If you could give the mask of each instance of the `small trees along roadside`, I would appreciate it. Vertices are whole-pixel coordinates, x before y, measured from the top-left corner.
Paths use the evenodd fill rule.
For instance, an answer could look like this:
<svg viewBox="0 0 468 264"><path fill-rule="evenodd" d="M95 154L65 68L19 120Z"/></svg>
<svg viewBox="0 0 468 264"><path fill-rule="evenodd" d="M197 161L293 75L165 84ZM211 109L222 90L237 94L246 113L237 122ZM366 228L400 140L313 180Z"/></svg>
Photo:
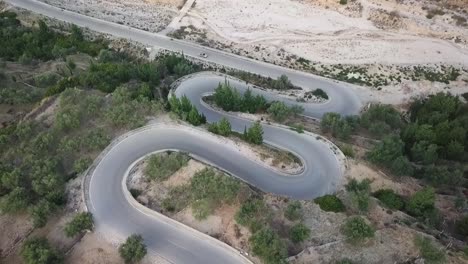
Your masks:
<svg viewBox="0 0 468 264"><path fill-rule="evenodd" d="M66 235L69 237L72 237L86 230L92 230L93 228L93 221L92 214L88 212L84 212L77 214L71 221L67 223L64 230Z"/></svg>
<svg viewBox="0 0 468 264"><path fill-rule="evenodd" d="M120 255L124 260L126 264L130 264L137 263L143 259L147 252L146 245L142 242L144 242L142 237L143 236L134 234L130 236L129 236L124 244L120 245L119 250Z"/></svg>
<svg viewBox="0 0 468 264"><path fill-rule="evenodd" d="M256 144L262 144L263 140L263 129L259 121L257 121L247 130L246 128L244 131L244 136L243 134L244 140L245 140L251 143Z"/></svg>

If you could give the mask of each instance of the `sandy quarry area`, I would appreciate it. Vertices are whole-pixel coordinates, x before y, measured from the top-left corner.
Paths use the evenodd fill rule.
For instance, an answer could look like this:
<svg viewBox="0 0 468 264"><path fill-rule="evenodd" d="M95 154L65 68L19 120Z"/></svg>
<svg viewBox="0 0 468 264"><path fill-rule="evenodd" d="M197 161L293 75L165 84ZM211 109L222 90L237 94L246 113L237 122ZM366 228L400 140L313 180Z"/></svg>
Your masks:
<svg viewBox="0 0 468 264"><path fill-rule="evenodd" d="M173 29L179 28L180 38L197 42L260 59L278 63L295 55L316 62L331 64L416 64L431 63L468 64L468 0L435 1L431 0L348 0L348 4L340 5L338 0L246 0L240 1L218 0L132 0L41 0L53 5L103 19L155 32L171 33L163 29L170 24Z"/></svg>
<svg viewBox="0 0 468 264"><path fill-rule="evenodd" d="M468 30L466 26L456 25L457 21L453 16L467 17L468 2L465 1L464 9L458 9L427 19L427 11L421 8L438 8L432 1L385 0L349 0L347 5L341 5L336 0L249 0L239 1L217 0L196 0L195 4L181 22L182 27L191 25L206 32L207 37L227 45L262 53L277 53L283 51L311 60L326 63L362 64L367 63L432 63L436 62L453 63L466 63L468 59L467 41L468 37Z"/></svg>

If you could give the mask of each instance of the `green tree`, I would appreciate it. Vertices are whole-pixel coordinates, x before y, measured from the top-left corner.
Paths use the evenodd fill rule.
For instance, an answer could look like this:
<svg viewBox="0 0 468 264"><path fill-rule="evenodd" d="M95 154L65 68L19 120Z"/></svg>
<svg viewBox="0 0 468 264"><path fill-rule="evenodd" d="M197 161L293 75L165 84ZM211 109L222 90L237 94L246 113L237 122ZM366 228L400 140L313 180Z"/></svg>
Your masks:
<svg viewBox="0 0 468 264"><path fill-rule="evenodd" d="M263 142L263 129L259 121L257 121L246 131L244 133L244 139L249 142L255 144L262 144Z"/></svg>
<svg viewBox="0 0 468 264"><path fill-rule="evenodd" d="M336 113L326 113L322 118L320 125L323 132L331 132L333 136L337 137L344 140L348 139L354 129L352 125L349 123L347 118L342 118L340 114Z"/></svg>
<svg viewBox="0 0 468 264"><path fill-rule="evenodd" d="M61 254L51 247L48 241L44 238L39 238L37 237L26 240L22 247L21 251L21 255L23 259L26 264L58 264L63 263L63 258Z"/></svg>
<svg viewBox="0 0 468 264"><path fill-rule="evenodd" d="M345 223L342 228L342 231L347 238L349 240L353 242L360 242L365 239L374 237L374 233L375 231L372 226L366 223L366 221L362 218L358 216L354 216L347 219Z"/></svg>
<svg viewBox="0 0 468 264"><path fill-rule="evenodd" d="M309 228L303 224L301 223L300 223L293 226L290 231L290 236L291 240L295 243L303 242L305 240L309 238L311 232Z"/></svg>
<svg viewBox="0 0 468 264"><path fill-rule="evenodd" d="M427 187L415 193L409 200L407 204L406 209L409 213L415 216L422 216L433 210L434 210L435 196L434 189L430 187Z"/></svg>
<svg viewBox="0 0 468 264"><path fill-rule="evenodd" d="M430 144L429 142L425 141L420 141L416 143L415 143L411 149L411 155L413 160L416 161L422 162L424 164L431 164L435 162L438 158L438 146L435 144Z"/></svg>
<svg viewBox="0 0 468 264"><path fill-rule="evenodd" d="M280 102L276 101L278 102L273 102L270 106L267 111L272 117L275 121L283 122L291 113L291 111L289 107L283 102Z"/></svg>
<svg viewBox="0 0 468 264"><path fill-rule="evenodd" d="M369 152L368 152L367 156L370 161L379 165L382 165L388 168L394 173L399 176L403 175L407 175L411 176L413 173L413 169L407 158L403 155L403 151L404 145L398 136L387 136Z"/></svg>
<svg viewBox="0 0 468 264"><path fill-rule="evenodd" d="M86 230L92 230L93 228L93 218L91 213L87 212L83 212L78 214L71 220L71 221L66 224L64 230L67 237L72 237Z"/></svg>
<svg viewBox="0 0 468 264"><path fill-rule="evenodd" d="M47 222L48 218L56 208L56 206L52 203L44 199L42 199L30 209L33 220L33 223L35 227L44 227Z"/></svg>
<svg viewBox="0 0 468 264"><path fill-rule="evenodd" d="M266 263L270 264L283 263L287 255L287 251L285 246L276 233L268 227L264 227L264 228L257 232L252 235L249 239L251 243L253 253L258 256Z"/></svg>
<svg viewBox="0 0 468 264"><path fill-rule="evenodd" d="M169 98L169 103L171 111L176 114L180 116L182 111L181 102L175 95L171 95Z"/></svg>
<svg viewBox="0 0 468 264"><path fill-rule="evenodd" d="M26 189L22 187L16 187L11 191L7 194L0 198L0 208L2 212L8 213L12 213L17 212L21 210L23 210L28 206L30 202L30 198Z"/></svg>
<svg viewBox="0 0 468 264"><path fill-rule="evenodd" d="M120 256L124 259L125 263L137 263L143 259L147 252L146 246L143 242L143 237L140 235L132 234L134 235L129 236L124 244L123 244L119 246L119 250Z"/></svg>
<svg viewBox="0 0 468 264"><path fill-rule="evenodd" d="M219 134L223 136L228 136L231 132L231 125L228 119L224 117L219 121L217 128L218 135Z"/></svg>
<svg viewBox="0 0 468 264"><path fill-rule="evenodd" d="M206 121L202 115L200 114L199 113L196 107L192 106L192 108L188 114L187 119L187 121L191 124L195 126L199 126L200 125Z"/></svg>

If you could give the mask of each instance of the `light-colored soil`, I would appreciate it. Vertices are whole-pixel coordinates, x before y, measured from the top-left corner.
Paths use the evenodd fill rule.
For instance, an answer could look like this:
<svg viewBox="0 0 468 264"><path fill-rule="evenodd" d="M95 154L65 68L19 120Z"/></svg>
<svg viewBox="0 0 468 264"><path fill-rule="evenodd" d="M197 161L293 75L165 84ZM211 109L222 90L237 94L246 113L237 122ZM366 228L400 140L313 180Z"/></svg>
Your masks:
<svg viewBox="0 0 468 264"><path fill-rule="evenodd" d="M283 51L317 62L354 64L373 63L430 63L435 62L458 63L466 63L467 51L459 48L466 48L468 32L466 27L456 25L452 14L467 16L460 11L451 11L443 16L437 16L432 19L426 18L427 11L420 9L424 6L432 6L424 1L398 1L366 0L349 1L348 6L339 5L338 1L282 0L250 0L238 2L223 0L199 0L182 21L181 26L192 26L204 31L207 37L228 46L239 48L255 56L263 57Z"/></svg>
<svg viewBox="0 0 468 264"><path fill-rule="evenodd" d="M371 185L371 189L373 192L382 189L391 189L400 194L401 195L408 196L421 189L422 188L417 182L414 178L403 177L398 181L393 177L387 175L376 167L372 168L362 160L358 160L360 161L350 159L348 163L349 169L346 173L346 177L343 179L344 181L343 185L351 179L361 180L368 179L372 181Z"/></svg>
<svg viewBox="0 0 468 264"><path fill-rule="evenodd" d="M97 18L137 28L154 32L160 31L168 25L177 14L178 7L182 5L182 0L176 0L172 1L168 0L138 0L134 1L118 0L82 0L78 1L74 0L42 0L42 1L55 6Z"/></svg>
<svg viewBox="0 0 468 264"><path fill-rule="evenodd" d="M76 264L100 264L102 263L123 264L124 262L122 258L120 258L118 251L118 247L109 243L98 234L94 233L87 233L81 240L78 244L76 244L70 252L65 259L65 263ZM143 264L169 264L169 262L159 257L155 256L151 254L147 254L140 263Z"/></svg>
<svg viewBox="0 0 468 264"><path fill-rule="evenodd" d="M12 251L14 246L19 244L25 236L29 234L33 230L33 225L29 215L25 213L26 214L8 215L0 215L0 259L8 255Z"/></svg>

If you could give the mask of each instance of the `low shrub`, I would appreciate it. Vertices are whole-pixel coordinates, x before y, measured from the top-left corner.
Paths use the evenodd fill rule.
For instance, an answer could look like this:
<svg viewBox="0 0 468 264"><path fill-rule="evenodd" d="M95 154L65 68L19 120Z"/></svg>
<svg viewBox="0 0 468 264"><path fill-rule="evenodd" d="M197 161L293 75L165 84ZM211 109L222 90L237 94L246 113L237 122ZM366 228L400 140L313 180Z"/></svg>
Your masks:
<svg viewBox="0 0 468 264"><path fill-rule="evenodd" d="M400 210L404 208L405 204L405 202L403 198L390 189L381 189L374 193L373 196L375 197L383 204L387 207L391 209Z"/></svg>
<svg viewBox="0 0 468 264"><path fill-rule="evenodd" d="M319 205L322 210L329 212L343 212L345 211L345 207L343 203L339 198L334 195L324 195L326 196L319 197L314 200L315 203Z"/></svg>
<svg viewBox="0 0 468 264"><path fill-rule="evenodd" d="M366 221L362 218L358 216L353 216L355 217L348 218L342 228L342 233L346 236L348 240L355 242L359 242L367 238L372 238L374 235L375 229L374 231L373 227L366 223Z"/></svg>

